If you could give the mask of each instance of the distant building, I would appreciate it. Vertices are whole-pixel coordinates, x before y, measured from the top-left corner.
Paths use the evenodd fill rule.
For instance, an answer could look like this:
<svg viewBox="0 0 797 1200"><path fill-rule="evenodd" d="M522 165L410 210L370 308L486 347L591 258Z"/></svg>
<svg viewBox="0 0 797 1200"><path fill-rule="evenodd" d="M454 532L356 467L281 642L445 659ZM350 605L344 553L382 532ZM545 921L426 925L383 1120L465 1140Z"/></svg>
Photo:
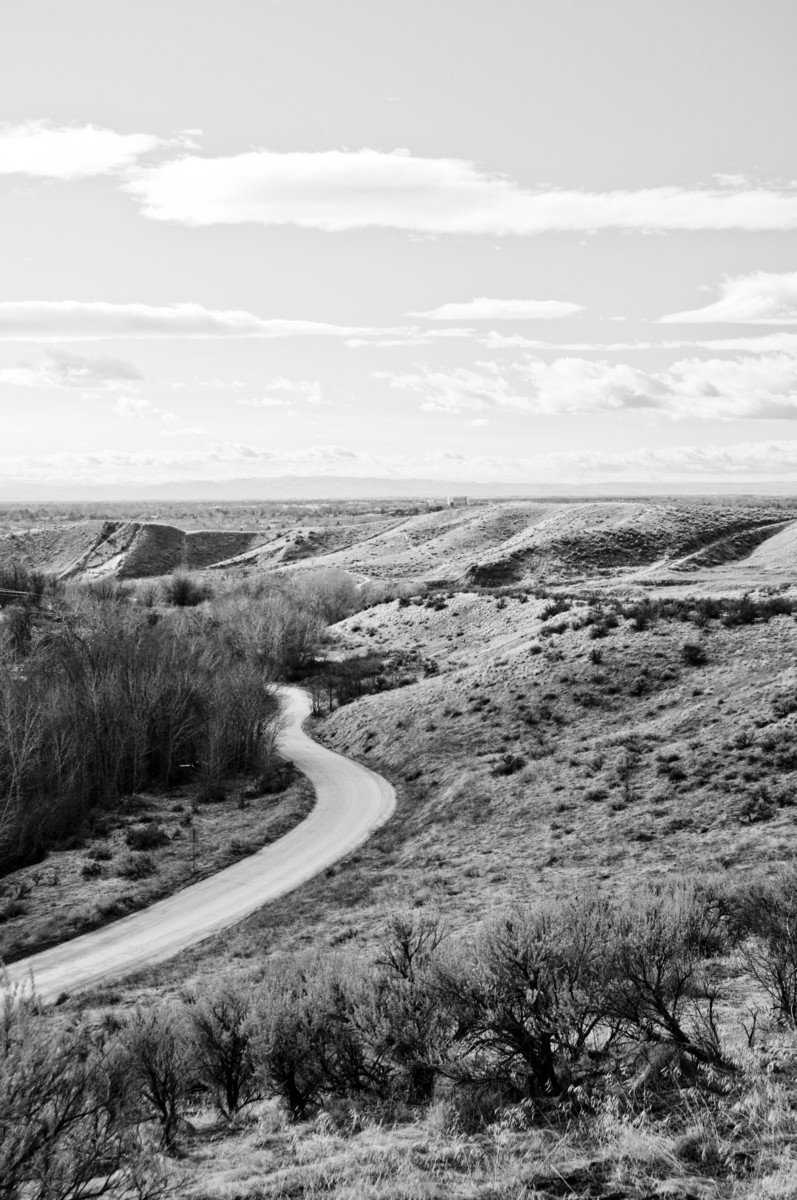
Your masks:
<svg viewBox="0 0 797 1200"><path fill-rule="evenodd" d="M447 496L447 507L453 507L468 506L469 502L469 498L466 496Z"/></svg>

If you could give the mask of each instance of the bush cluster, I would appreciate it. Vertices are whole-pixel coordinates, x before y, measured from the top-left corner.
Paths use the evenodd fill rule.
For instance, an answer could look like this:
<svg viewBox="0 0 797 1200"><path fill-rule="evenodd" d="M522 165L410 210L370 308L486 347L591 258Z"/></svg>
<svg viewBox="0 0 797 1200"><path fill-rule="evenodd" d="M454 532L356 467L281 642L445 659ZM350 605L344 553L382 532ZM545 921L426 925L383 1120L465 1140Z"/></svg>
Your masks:
<svg viewBox="0 0 797 1200"><path fill-rule="evenodd" d="M584 624L592 625L592 637L604 637L607 630L617 625L619 617L629 621L633 631L642 632L660 620L690 623L702 629L715 620L728 628L768 621L774 617L797 614L797 596L782 594L752 595L747 593L739 597L698 597L644 598L630 602L609 601L596 596Z"/></svg>
<svg viewBox="0 0 797 1200"><path fill-rule="evenodd" d="M616 896L562 894L497 919L466 939L446 938L437 918L397 917L372 957L275 958L257 983L226 981L191 995L141 1007L98 1028L58 1014L45 1015L7 994L0 1016L0 1189L5 1196L52 1198L78 1195L75 1179L108 1175L108 1195L131 1185L131 1171L145 1184L154 1168L144 1149L154 1128L161 1149L174 1150L192 1107L210 1104L228 1121L259 1099L276 1096L294 1121L339 1103L393 1117L430 1105L442 1091L476 1122L516 1105L544 1122L597 1112L620 1099L638 1113L657 1107L684 1088L710 1096L732 1095L741 1064L723 1046L716 1015L729 972L717 957L732 952L769 997L777 1020L797 1026L797 871L719 891L682 882Z"/></svg>

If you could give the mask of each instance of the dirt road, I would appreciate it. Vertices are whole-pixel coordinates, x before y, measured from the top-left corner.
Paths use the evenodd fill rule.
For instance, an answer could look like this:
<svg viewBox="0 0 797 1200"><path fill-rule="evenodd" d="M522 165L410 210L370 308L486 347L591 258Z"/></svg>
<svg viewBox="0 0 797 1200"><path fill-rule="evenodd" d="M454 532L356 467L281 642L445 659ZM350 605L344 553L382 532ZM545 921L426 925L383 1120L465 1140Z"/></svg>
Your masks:
<svg viewBox="0 0 797 1200"><path fill-rule="evenodd" d="M117 922L12 964L7 971L11 984L26 988L32 981L38 995L46 1001L122 976L164 960L234 924L258 908L296 888L364 842L372 830L387 821L395 807L395 791L384 778L312 741L301 728L311 709L308 696L297 688L280 689L286 722L280 741L280 750L312 782L318 797L312 813L286 836L239 863Z"/></svg>

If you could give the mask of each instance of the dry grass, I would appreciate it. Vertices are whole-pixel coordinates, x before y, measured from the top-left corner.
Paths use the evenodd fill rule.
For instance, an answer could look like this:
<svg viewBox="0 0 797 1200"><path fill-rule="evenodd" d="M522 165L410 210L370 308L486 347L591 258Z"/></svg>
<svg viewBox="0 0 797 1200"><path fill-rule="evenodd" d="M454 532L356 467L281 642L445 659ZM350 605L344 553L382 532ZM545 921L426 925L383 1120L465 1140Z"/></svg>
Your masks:
<svg viewBox="0 0 797 1200"><path fill-rule="evenodd" d="M405 1113L403 1120L378 1120L343 1104L320 1112L313 1121L292 1126L274 1101L255 1105L233 1126L220 1124L208 1111L195 1113L179 1159L168 1164L171 1181L178 1193L194 1200L226 1200L328 1197L333 1200L539 1200L614 1197L629 1200L657 1197L705 1200L792 1200L797 1194L794 1148L797 1137L793 1086L773 1078L773 1067L782 1074L786 1049L782 1038L778 1047L746 1064L750 1073L725 1106L688 1092L658 1117L625 1112L609 1100L597 1114L544 1127L535 1126L522 1106L505 1109L497 1120L476 1133L464 1132L453 1103L441 1096L424 1114Z"/></svg>

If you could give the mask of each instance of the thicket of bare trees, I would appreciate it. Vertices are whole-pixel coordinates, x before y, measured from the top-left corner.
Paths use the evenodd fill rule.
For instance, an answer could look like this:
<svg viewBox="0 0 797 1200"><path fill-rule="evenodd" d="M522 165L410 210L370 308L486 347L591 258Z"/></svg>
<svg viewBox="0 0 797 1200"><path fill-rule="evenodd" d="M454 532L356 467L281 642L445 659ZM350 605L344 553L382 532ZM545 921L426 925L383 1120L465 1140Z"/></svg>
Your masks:
<svg viewBox="0 0 797 1200"><path fill-rule="evenodd" d="M239 653L214 623L170 614L167 620L116 604L94 604L66 610L23 655L16 644L5 642L0 679L0 867L37 855L51 840L79 829L94 809L111 806L128 793L169 786L181 764L192 763L207 793L229 774L257 769L259 746L275 717L276 702L266 686L270 676L261 664Z"/></svg>
<svg viewBox="0 0 797 1200"><path fill-rule="evenodd" d="M277 707L270 681L301 678L312 666L326 626L378 598L341 570L218 580L214 598L195 605L209 590L187 576L175 579L167 607L120 584L71 586L39 609L39 600L48 590L46 578L21 570L5 572L10 582L36 591L30 601L5 607L0 624L0 872L39 856L53 841L79 831L96 810L115 806L124 795L168 787L187 763L194 770L202 798L213 799L229 776L252 772L266 781L274 764Z"/></svg>

